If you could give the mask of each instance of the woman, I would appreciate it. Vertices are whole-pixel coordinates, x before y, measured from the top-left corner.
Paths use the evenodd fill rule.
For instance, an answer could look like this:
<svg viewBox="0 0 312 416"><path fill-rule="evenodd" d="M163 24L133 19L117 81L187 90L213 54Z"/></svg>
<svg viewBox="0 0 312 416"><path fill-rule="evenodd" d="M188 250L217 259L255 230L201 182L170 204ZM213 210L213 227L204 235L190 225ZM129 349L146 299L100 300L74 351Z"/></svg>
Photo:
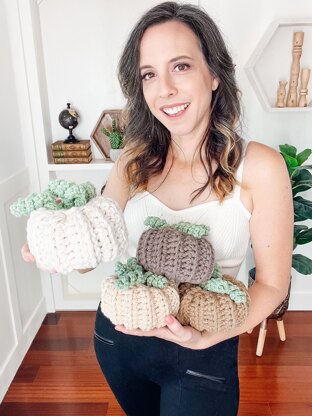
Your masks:
<svg viewBox="0 0 312 416"><path fill-rule="evenodd" d="M249 316L242 326L229 332L211 334L184 327L172 316L167 317L167 327L146 332L126 330L123 326L115 327L98 311L95 329L95 347L98 359L107 380L126 414L133 416L236 415L238 410L237 336L255 326L271 313L286 296L291 268L292 238L292 206L291 189L285 164L280 154L268 147L254 142L249 143L244 155L243 143L236 130L240 114L238 91L234 77L234 66L218 29L206 13L194 6L167 2L154 7L143 16L133 30L126 45L119 64L119 81L126 97L129 120L126 149L113 170L102 195L116 199L124 211L130 239L129 255L134 255L137 241L143 230L143 220L148 215L160 216L172 223L177 219L208 224L211 229L209 238L216 251L216 260L227 274L236 275L243 260L250 236L257 270L256 284L250 289L251 306Z"/></svg>
<svg viewBox="0 0 312 416"><path fill-rule="evenodd" d="M227 332L215 333L200 332L188 326L183 326L172 316L167 316L167 327L150 331L129 330L119 325L115 327L98 309L95 327L95 350L104 375L121 406L128 416L237 415L239 402L239 387L237 367L238 335L255 326L268 316L285 297L288 289L292 255L292 206L291 189L285 164L279 153L264 145L251 141L245 149L237 130L240 114L239 94L234 77L234 66L218 29L215 24L205 12L195 6L166 2L155 7L146 13L133 29L120 60L119 69L119 80L127 100L128 122L126 147L113 169L102 195L115 199L123 210L130 238L129 255L134 255L139 236L143 231L143 221L147 215L161 216L170 223L181 220L210 225L209 238L216 252L216 260L224 272L236 277L251 238L257 274L256 282L250 290L250 313L244 324L238 328Z"/></svg>

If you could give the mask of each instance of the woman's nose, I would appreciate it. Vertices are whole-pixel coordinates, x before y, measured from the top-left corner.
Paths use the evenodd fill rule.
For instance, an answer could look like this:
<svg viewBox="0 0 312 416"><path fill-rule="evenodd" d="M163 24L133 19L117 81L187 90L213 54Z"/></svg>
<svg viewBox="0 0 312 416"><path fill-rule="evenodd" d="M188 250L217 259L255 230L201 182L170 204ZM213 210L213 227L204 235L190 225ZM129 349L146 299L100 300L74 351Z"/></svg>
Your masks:
<svg viewBox="0 0 312 416"><path fill-rule="evenodd" d="M177 92L177 88L174 82L170 76L171 75L165 75L161 77L159 77L159 94L160 98L165 98L169 96L175 95Z"/></svg>

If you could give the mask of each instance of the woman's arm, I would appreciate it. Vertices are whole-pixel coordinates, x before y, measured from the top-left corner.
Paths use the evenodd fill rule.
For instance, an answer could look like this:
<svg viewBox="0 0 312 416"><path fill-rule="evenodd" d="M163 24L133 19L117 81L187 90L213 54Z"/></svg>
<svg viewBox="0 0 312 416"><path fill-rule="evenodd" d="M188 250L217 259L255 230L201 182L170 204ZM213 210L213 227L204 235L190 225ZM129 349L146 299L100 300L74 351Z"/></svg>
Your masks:
<svg viewBox="0 0 312 416"><path fill-rule="evenodd" d="M114 164L111 172L102 192L102 196L110 198L116 201L119 205L122 211L124 211L125 206L129 198L130 188L129 184L126 178L125 172L125 168L127 161L127 157L124 150L120 156Z"/></svg>
<svg viewBox="0 0 312 416"><path fill-rule="evenodd" d="M255 284L249 289L250 299L249 315L243 325L229 332L203 335L202 342L209 346L228 338L243 333L257 325L270 315L275 308L284 300L288 292L291 270L291 265L293 246L293 221L294 217L291 185L285 162L281 155L273 149L259 143L251 142L248 147L245 164L246 175L246 184L251 193L253 206L252 215L250 221L250 229L253 252L256 269L256 277Z"/></svg>

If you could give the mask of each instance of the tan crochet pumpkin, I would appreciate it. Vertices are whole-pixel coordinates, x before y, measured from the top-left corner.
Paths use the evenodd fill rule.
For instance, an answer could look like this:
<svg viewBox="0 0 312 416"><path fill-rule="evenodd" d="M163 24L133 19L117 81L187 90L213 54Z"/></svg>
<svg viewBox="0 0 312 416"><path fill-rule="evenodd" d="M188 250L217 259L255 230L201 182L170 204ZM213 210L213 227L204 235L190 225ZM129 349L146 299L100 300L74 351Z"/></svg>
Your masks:
<svg viewBox="0 0 312 416"><path fill-rule="evenodd" d="M246 293L247 298L247 302L236 304L227 294L220 294L205 290L197 286L186 283L179 286L179 290L181 297L180 307L177 319L184 325L189 325L200 331L217 332L229 330L234 328L242 324L248 315L249 299L247 289L244 284L229 276L225 275L222 278L238 286L240 290Z"/></svg>
<svg viewBox="0 0 312 416"><path fill-rule="evenodd" d="M165 327L165 319L169 314L176 315L179 308L179 294L175 285L170 284L165 288L160 289L143 285L137 285L129 289L123 290L116 287L114 282L117 280L117 276L112 276L105 279L102 285L101 308L104 315L110 319L113 324L121 324L130 329L150 330L154 328Z"/></svg>

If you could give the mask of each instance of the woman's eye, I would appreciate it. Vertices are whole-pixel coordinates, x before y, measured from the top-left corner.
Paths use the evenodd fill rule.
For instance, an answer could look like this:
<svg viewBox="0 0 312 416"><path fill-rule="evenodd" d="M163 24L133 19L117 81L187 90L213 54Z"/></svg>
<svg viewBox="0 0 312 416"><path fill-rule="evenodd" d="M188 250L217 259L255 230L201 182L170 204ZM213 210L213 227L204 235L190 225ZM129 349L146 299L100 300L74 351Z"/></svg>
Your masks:
<svg viewBox="0 0 312 416"><path fill-rule="evenodd" d="M176 65L174 69L174 70L178 72L180 71L184 71L190 68L190 65L182 63L177 65Z"/></svg>
<svg viewBox="0 0 312 416"><path fill-rule="evenodd" d="M148 72L148 73L143 74L141 78L143 79L141 80L148 80L152 78L153 78L154 74L152 72Z"/></svg>

